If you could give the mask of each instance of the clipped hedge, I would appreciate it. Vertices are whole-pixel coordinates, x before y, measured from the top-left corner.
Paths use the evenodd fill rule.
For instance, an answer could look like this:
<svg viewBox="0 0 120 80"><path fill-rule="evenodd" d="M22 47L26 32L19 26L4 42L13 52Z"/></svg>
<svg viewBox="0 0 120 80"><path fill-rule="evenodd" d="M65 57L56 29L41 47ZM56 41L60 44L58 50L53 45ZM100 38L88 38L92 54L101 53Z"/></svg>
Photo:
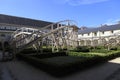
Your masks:
<svg viewBox="0 0 120 80"><path fill-rule="evenodd" d="M109 49L111 50L118 50L117 47L113 47L111 48Z"/></svg>
<svg viewBox="0 0 120 80"><path fill-rule="evenodd" d="M60 56L56 57L44 58L43 59L37 58L33 56L27 55L21 54L23 55L19 55L23 60L31 64L36 67L41 69L42 70L47 72L54 76L59 77L68 75L73 73L74 72L81 70L88 67L89 66L93 65L94 64L98 63L98 62L100 58L99 56L94 56L94 58L92 57L87 57L89 58L85 57L71 56Z"/></svg>
<svg viewBox="0 0 120 80"><path fill-rule="evenodd" d="M92 49L91 52L103 53L107 53L112 51L110 49L109 51L106 49Z"/></svg>
<svg viewBox="0 0 120 80"><path fill-rule="evenodd" d="M52 52L52 48L43 48L43 52Z"/></svg>
<svg viewBox="0 0 120 80"><path fill-rule="evenodd" d="M71 56L75 56L86 57L90 58L89 57L91 58L92 56L93 58L97 56L101 58L101 61L107 61L111 59L113 59L117 57L120 57L120 50L116 51L113 51L109 52L108 50L108 53L104 52L105 53L98 53L100 52L96 53L90 52L86 54L81 52L71 52L67 55Z"/></svg>
<svg viewBox="0 0 120 80"><path fill-rule="evenodd" d="M36 53L38 52L34 49L32 48L28 48L26 49L25 49L19 53L25 54Z"/></svg>
<svg viewBox="0 0 120 80"><path fill-rule="evenodd" d="M89 67L97 63L101 60L101 57L96 55L94 56L95 55L91 55L84 57L86 56L69 56L64 53L60 52L62 53L52 53L50 54L46 53L48 54L33 55L19 54L19 58L20 58L25 61L33 65L34 66L35 66L55 76L59 77L71 74L74 72L81 70L88 67L89 65ZM47 57L44 55L48 55Z"/></svg>
<svg viewBox="0 0 120 80"><path fill-rule="evenodd" d="M120 51L114 51L109 53L107 53L104 57L103 55L103 59L107 61L108 60L115 59L113 58L120 57Z"/></svg>
<svg viewBox="0 0 120 80"><path fill-rule="evenodd" d="M66 56L68 55L64 52L58 52L54 53L49 52L45 53L37 55L34 55L32 56L40 59L47 58L62 56Z"/></svg>
<svg viewBox="0 0 120 80"><path fill-rule="evenodd" d="M73 51L80 52L89 52L90 51L89 47L85 46L79 46Z"/></svg>
<svg viewBox="0 0 120 80"><path fill-rule="evenodd" d="M116 51L113 51L106 53L107 52L103 53L99 53L85 52L87 53L79 52L70 52L66 54L65 52L51 53L47 53L36 55L20 54L19 53L18 57L27 62L41 69L42 70L43 70L53 75L58 77L61 76L69 75L70 74L77 71L82 70L84 69L100 63L105 62L111 59L113 59L120 56L120 50Z"/></svg>

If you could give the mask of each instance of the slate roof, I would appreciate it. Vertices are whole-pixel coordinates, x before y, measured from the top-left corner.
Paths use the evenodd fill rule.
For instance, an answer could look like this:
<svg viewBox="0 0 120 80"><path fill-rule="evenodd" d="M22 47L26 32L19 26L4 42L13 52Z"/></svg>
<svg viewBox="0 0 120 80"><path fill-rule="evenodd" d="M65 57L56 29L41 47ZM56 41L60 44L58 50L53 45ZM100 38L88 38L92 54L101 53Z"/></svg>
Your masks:
<svg viewBox="0 0 120 80"><path fill-rule="evenodd" d="M84 30L80 30L79 29L78 34L84 34L92 32L102 31L100 32L107 31L116 30L120 29L120 24L116 24L114 25L108 25L110 26L106 25L101 27L95 28L88 28Z"/></svg>
<svg viewBox="0 0 120 80"><path fill-rule="evenodd" d="M43 21L39 20L37 20L26 18L19 17L6 15L2 14L0 14L0 23L14 24L17 25L32 26L35 27L43 27L48 25L52 23L52 22Z"/></svg>

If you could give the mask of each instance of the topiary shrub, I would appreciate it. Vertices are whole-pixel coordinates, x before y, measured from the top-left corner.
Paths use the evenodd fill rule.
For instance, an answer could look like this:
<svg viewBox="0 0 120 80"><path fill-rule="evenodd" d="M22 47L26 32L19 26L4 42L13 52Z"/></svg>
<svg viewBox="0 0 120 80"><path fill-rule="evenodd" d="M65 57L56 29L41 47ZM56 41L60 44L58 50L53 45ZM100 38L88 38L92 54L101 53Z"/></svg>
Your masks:
<svg viewBox="0 0 120 80"><path fill-rule="evenodd" d="M117 50L117 47L112 47L114 48L110 48L110 50Z"/></svg>
<svg viewBox="0 0 120 80"><path fill-rule="evenodd" d="M107 53L111 51L104 49L94 49L90 51L92 52L103 53Z"/></svg>
<svg viewBox="0 0 120 80"><path fill-rule="evenodd" d="M32 53L36 53L38 52L34 49L32 48L29 48L25 49L19 53L28 54Z"/></svg>
<svg viewBox="0 0 120 80"><path fill-rule="evenodd" d="M78 46L76 50L76 52L89 52L90 51L89 47L85 46Z"/></svg>
<svg viewBox="0 0 120 80"><path fill-rule="evenodd" d="M55 53L45 53L37 55L33 55L33 57L40 58L41 59L46 58L57 57L62 56L66 56L68 55L64 52L57 52Z"/></svg>
<svg viewBox="0 0 120 80"><path fill-rule="evenodd" d="M52 48L45 48L44 47L43 52L52 52Z"/></svg>

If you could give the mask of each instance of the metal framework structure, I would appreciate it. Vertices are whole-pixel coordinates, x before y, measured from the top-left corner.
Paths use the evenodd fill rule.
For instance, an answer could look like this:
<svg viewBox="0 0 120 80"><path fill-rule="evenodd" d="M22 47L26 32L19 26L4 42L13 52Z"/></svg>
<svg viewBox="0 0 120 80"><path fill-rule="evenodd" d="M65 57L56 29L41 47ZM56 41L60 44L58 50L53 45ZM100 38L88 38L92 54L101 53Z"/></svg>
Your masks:
<svg viewBox="0 0 120 80"><path fill-rule="evenodd" d="M36 29L23 27L17 30L12 34L11 45L14 51L14 53L18 53L24 49L28 47L32 46L37 50L41 50L42 52L42 47L45 46L47 47L45 48L52 47L52 51L54 52L55 51L59 51L59 49L67 48L68 51L70 47L71 47L75 48L74 47L78 46L78 32L75 24L77 24L74 21L70 20L63 20L65 21L61 21L56 23L51 24L40 29Z"/></svg>

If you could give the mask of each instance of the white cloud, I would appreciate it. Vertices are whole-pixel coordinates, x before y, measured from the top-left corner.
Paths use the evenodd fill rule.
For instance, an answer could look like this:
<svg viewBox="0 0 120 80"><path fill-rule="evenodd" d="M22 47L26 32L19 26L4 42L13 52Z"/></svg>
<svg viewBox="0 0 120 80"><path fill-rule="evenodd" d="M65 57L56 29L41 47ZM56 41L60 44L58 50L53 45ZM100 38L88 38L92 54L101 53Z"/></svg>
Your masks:
<svg viewBox="0 0 120 80"><path fill-rule="evenodd" d="M56 3L63 4L68 4L72 6L77 6L82 5L93 4L103 2L108 1L110 0L52 0L56 2Z"/></svg>
<svg viewBox="0 0 120 80"><path fill-rule="evenodd" d="M107 0L68 0L68 2L67 0L68 4L75 6L82 5L93 4L102 2L109 1Z"/></svg>
<svg viewBox="0 0 120 80"><path fill-rule="evenodd" d="M109 25L117 24L120 20L120 19L108 19L106 23L103 23Z"/></svg>

